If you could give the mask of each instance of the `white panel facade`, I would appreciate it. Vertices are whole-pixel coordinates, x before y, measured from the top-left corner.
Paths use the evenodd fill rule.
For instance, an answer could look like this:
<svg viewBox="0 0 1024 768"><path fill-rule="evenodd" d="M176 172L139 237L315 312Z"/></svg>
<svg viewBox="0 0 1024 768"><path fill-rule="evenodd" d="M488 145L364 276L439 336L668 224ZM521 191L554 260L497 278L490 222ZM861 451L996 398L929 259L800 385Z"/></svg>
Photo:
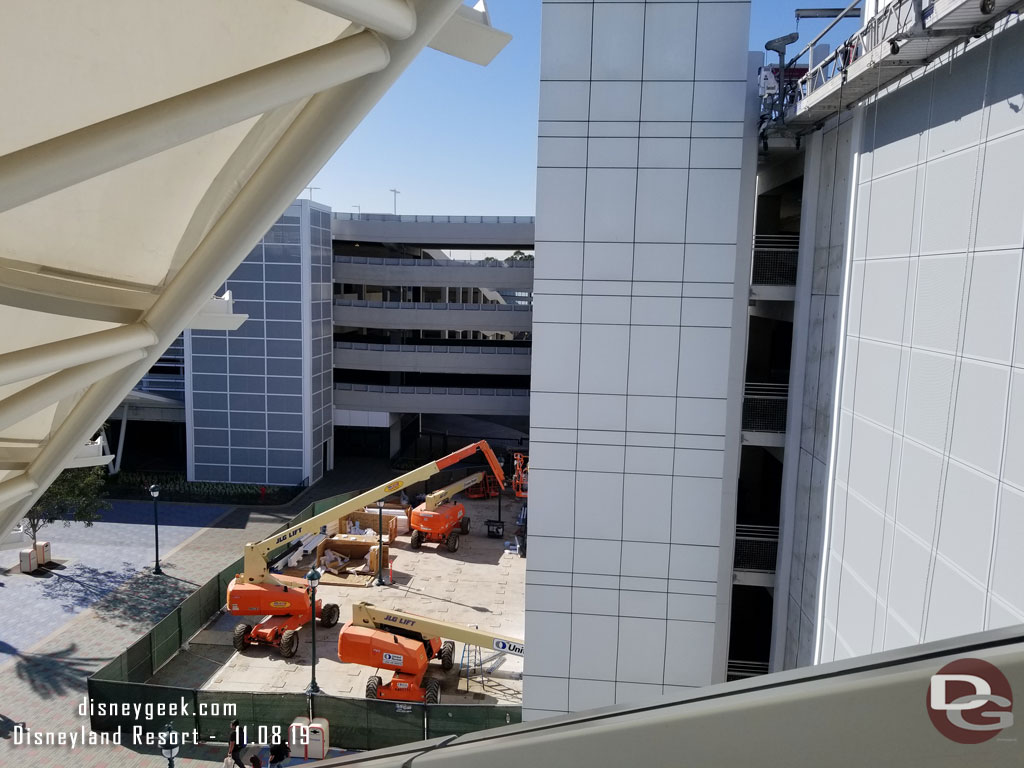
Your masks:
<svg viewBox="0 0 1024 768"><path fill-rule="evenodd" d="M1024 386L1022 256L1024 249L1024 200L1019 193L1024 170L1024 112L1020 108L1020 82L1024 74L1024 26L1018 24L861 110L861 135L845 333L833 486L830 490L826 579L820 622L820 661L827 661L1024 622L1024 565L1019 555L1024 543L1024 451Z"/></svg>
<svg viewBox="0 0 1024 768"><path fill-rule="evenodd" d="M738 449L738 432L754 166L753 144L742 140L751 114L747 48L749 2L563 2L544 0L543 13L535 272L531 409L530 547L528 556L524 718L533 718L620 702L639 702L725 678Z"/></svg>

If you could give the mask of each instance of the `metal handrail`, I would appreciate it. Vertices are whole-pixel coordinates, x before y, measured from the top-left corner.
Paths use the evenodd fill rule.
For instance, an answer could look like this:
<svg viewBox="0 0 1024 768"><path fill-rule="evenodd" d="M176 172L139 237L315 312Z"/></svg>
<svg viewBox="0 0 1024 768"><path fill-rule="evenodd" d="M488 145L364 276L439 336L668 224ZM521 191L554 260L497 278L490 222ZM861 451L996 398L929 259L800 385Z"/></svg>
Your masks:
<svg viewBox="0 0 1024 768"><path fill-rule="evenodd" d="M496 224L535 223L535 217L531 216L458 216L436 215L405 215L370 213L332 212L332 218L337 220L409 223L442 223L465 224Z"/></svg>
<svg viewBox="0 0 1024 768"><path fill-rule="evenodd" d="M784 399L788 397L788 384L746 382L744 386L744 397L773 398Z"/></svg>
<svg viewBox="0 0 1024 768"><path fill-rule="evenodd" d="M334 299L333 306L384 309L450 310L455 311L471 310L532 312L532 307L525 305L493 304L452 303L442 302L416 302L374 301L350 299Z"/></svg>
<svg viewBox="0 0 1024 768"><path fill-rule="evenodd" d="M807 72L797 83L792 103L797 105L817 89L843 73L849 66L880 45L904 34L917 23L912 0L893 0L865 23L863 27L845 42ZM906 20L901 20L901 12L905 8L911 9Z"/></svg>
<svg viewBox="0 0 1024 768"><path fill-rule="evenodd" d="M758 248L799 248L800 238L800 234L759 234L754 236L753 243L753 247Z"/></svg>
<svg viewBox="0 0 1024 768"><path fill-rule="evenodd" d="M534 259L524 259L511 261L499 260L446 260L393 257L384 257L341 255L333 255L333 262L337 264L358 264L376 266L386 266L435 267L506 268L534 268Z"/></svg>
<svg viewBox="0 0 1024 768"><path fill-rule="evenodd" d="M380 385L354 384L343 382L335 382L333 389L340 391L352 391L397 394L423 394L455 396L474 395L526 397L530 395L529 390L504 388L477 388L410 386Z"/></svg>
<svg viewBox="0 0 1024 768"><path fill-rule="evenodd" d="M446 354L453 353L530 355L532 350L528 347L497 347L475 346L449 346L441 344L426 344L416 345L396 344L375 344L352 342L334 342L334 348L361 351L416 353L437 353Z"/></svg>
<svg viewBox="0 0 1024 768"><path fill-rule="evenodd" d="M812 49L814 45L818 42L841 21L847 17L848 12L858 5L859 5L861 0L853 0L840 14L815 37L797 54L786 64L786 69L791 67L806 53Z"/></svg>
<svg viewBox="0 0 1024 768"><path fill-rule="evenodd" d="M736 524L736 538L770 540L778 540L779 534L779 526L761 525Z"/></svg>

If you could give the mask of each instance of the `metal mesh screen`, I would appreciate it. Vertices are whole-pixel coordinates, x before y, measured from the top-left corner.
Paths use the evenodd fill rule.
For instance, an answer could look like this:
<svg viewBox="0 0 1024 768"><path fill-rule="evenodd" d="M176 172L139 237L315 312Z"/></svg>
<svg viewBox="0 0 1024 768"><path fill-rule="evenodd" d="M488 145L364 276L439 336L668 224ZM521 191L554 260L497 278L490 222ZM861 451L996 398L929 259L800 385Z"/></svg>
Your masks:
<svg viewBox="0 0 1024 768"><path fill-rule="evenodd" d="M735 541L734 560L734 568L740 570L765 571L773 572L776 570L778 546L777 540L760 538L745 538L737 537Z"/></svg>
<svg viewBox="0 0 1024 768"><path fill-rule="evenodd" d="M751 281L751 285L780 286L796 286L797 264L798 250L790 248L766 248L758 247L754 249Z"/></svg>
<svg viewBox="0 0 1024 768"><path fill-rule="evenodd" d="M786 427L787 399L775 397L756 397L746 396L743 403L742 429L746 431L763 432L785 432Z"/></svg>

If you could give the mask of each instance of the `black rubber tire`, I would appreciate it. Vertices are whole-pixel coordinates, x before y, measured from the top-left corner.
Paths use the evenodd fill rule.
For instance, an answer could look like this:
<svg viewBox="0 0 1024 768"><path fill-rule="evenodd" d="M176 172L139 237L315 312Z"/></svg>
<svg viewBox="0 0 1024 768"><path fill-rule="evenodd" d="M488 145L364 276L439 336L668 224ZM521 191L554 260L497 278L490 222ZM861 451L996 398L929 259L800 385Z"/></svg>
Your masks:
<svg viewBox="0 0 1024 768"><path fill-rule="evenodd" d="M297 630L287 630L281 635L279 649L281 657L290 658L296 655L299 638Z"/></svg>
<svg viewBox="0 0 1024 768"><path fill-rule="evenodd" d="M460 530L463 535L468 535L470 531L470 526L471 520L469 516L464 516L460 523Z"/></svg>
<svg viewBox="0 0 1024 768"><path fill-rule="evenodd" d="M439 657L443 671L448 672L453 668L454 662L454 641L444 641L439 652Z"/></svg>
<svg viewBox="0 0 1024 768"><path fill-rule="evenodd" d="M440 704L440 695L441 685L439 680L431 679L426 682L424 704Z"/></svg>
<svg viewBox="0 0 1024 768"><path fill-rule="evenodd" d="M458 551L459 547L459 542L460 536L458 532L452 531L448 536L446 540L446 546L449 551L453 553Z"/></svg>
<svg viewBox="0 0 1024 768"><path fill-rule="evenodd" d="M321 609L320 626L324 628L330 628L337 624L340 617L340 607L336 604L324 604Z"/></svg>
<svg viewBox="0 0 1024 768"><path fill-rule="evenodd" d="M366 698L371 699L378 699L378 691L382 683L382 678L378 676L370 676L367 681L365 690Z"/></svg>
<svg viewBox="0 0 1024 768"><path fill-rule="evenodd" d="M232 643L235 650L242 653L251 643L250 637L252 629L250 625L243 623L239 623L234 630Z"/></svg>
<svg viewBox="0 0 1024 768"><path fill-rule="evenodd" d="M413 530L411 534L410 545L413 549L418 549L422 546L423 540L423 535L421 531L417 530Z"/></svg>

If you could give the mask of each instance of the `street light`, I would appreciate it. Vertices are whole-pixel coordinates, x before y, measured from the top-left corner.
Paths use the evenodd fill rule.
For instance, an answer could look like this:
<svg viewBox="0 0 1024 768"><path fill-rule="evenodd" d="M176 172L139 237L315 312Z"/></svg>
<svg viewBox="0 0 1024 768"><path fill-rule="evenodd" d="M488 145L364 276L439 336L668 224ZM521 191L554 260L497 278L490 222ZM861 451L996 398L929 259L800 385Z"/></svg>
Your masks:
<svg viewBox="0 0 1024 768"><path fill-rule="evenodd" d="M160 566L159 557L159 534L158 511L158 499L160 491L160 486L156 484L152 484L148 489L150 494L153 498L154 526L155 542L155 563L154 574L161 575L163 572Z"/></svg>
<svg viewBox="0 0 1024 768"><path fill-rule="evenodd" d="M383 572L382 563L384 554L383 551L383 501L378 501L378 511L379 515L378 528L378 535L379 539L378 548L378 553L377 586L385 586L386 582L383 579Z"/></svg>
<svg viewBox="0 0 1024 768"><path fill-rule="evenodd" d="M177 755L179 751L177 733L173 731L172 723L168 723L161 735L161 753L168 761L168 768L174 768L174 759Z"/></svg>
<svg viewBox="0 0 1024 768"><path fill-rule="evenodd" d="M317 684L315 674L315 670L317 658L316 643L316 589L322 574L314 567L305 576L311 591L311 619L312 655L311 681L306 690L307 696L310 696L321 691Z"/></svg>

